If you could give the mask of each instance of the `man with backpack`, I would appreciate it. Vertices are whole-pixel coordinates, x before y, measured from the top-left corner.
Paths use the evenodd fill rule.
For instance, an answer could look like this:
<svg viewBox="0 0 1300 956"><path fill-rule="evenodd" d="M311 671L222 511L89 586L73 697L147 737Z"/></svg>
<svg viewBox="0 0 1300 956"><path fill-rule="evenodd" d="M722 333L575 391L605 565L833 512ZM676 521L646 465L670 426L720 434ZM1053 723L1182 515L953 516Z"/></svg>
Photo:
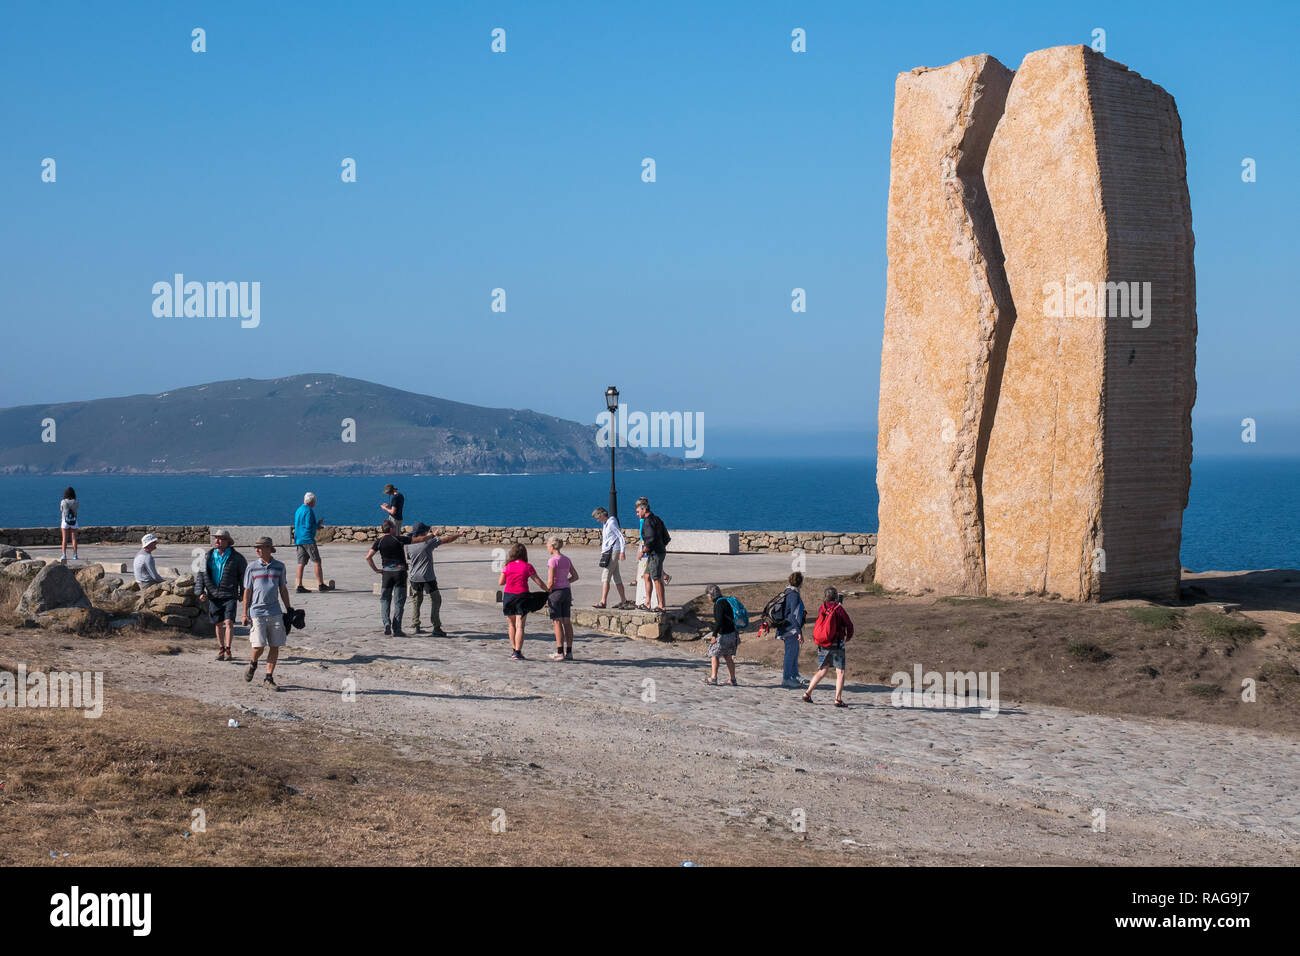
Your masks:
<svg viewBox="0 0 1300 956"><path fill-rule="evenodd" d="M854 630L852 622L843 607L835 587L826 587L824 594L825 600L819 609L814 629L814 638L818 648L819 669L812 679L802 698L806 703L812 703L812 691L827 674L832 665L836 670L836 686L835 707L848 707L842 698L846 666L845 642L853 636Z"/></svg>
<svg viewBox="0 0 1300 956"><path fill-rule="evenodd" d="M646 588L646 604L637 606L641 610L650 610L654 608L654 598L658 597L659 611L666 610L663 563L667 546L671 538L662 520L650 510L648 499L643 497L636 501L636 514L642 519L641 540L641 553L646 560L645 570L642 578Z"/></svg>
<svg viewBox="0 0 1300 956"><path fill-rule="evenodd" d="M716 686L718 682L718 661L720 656L725 662L729 673L729 686L737 686L734 657L739 644L739 628L748 623L748 615L742 604L734 597L724 598L716 585L710 585L706 592L713 603L713 640L709 649L711 672L709 678L703 679L703 683Z"/></svg>
<svg viewBox="0 0 1300 956"><path fill-rule="evenodd" d="M783 664L782 687L796 689L807 685L808 681L799 675L798 657L803 642L802 631L805 621L806 610L799 590L803 582L803 574L797 571L789 575L787 587L779 594L769 601L764 610L761 634L770 627L776 631L776 637L786 642Z"/></svg>

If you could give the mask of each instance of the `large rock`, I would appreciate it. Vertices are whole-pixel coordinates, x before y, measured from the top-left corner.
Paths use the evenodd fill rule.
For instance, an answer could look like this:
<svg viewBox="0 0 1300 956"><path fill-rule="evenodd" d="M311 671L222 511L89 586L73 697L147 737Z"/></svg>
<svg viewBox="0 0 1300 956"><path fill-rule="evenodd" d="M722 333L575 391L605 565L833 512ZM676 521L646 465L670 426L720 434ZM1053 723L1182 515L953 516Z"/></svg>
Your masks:
<svg viewBox="0 0 1300 956"><path fill-rule="evenodd" d="M40 612L35 615L35 620L42 628L71 633L83 633L104 630L109 626L109 617L104 611L91 607L63 607Z"/></svg>
<svg viewBox="0 0 1300 956"><path fill-rule="evenodd" d="M989 593L1057 593L1073 599L1101 599L1134 594L1167 601L1179 596L1181 518L1189 489L1196 322L1191 219L1180 120L1172 97L1154 83L1084 47L1070 46L1031 52L1018 69L983 168L1016 312L982 479ZM881 570L886 565L882 523Z"/></svg>
<svg viewBox="0 0 1300 956"><path fill-rule="evenodd" d="M48 565L36 575L19 600L15 612L19 617L37 617L41 612L64 608L91 608L91 603L73 571L62 564L56 563Z"/></svg>
<svg viewBox="0 0 1300 956"><path fill-rule="evenodd" d="M880 501L876 577L885 587L912 590L928 587L951 593L983 594L985 579L980 481L1005 344L1014 315L1001 264L1002 254L982 176L986 149L1000 118L1013 73L992 57L980 54L937 69L919 68L897 76L887 228L887 292L880 383L877 481Z"/></svg>

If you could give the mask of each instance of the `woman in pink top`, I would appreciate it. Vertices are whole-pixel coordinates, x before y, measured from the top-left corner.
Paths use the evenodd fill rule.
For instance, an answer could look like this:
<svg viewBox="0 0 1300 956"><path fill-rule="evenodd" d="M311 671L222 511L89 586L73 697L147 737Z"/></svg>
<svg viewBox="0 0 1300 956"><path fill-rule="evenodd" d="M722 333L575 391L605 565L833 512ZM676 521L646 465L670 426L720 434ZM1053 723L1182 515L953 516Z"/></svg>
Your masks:
<svg viewBox="0 0 1300 956"><path fill-rule="evenodd" d="M579 576L570 559L560 553L564 542L559 537L551 535L546 542L550 556L548 560L548 611L554 625L557 648L550 660L572 660L573 628L571 618L572 599L570 585L578 580Z"/></svg>
<svg viewBox="0 0 1300 956"><path fill-rule="evenodd" d="M536 581L539 587L545 590L545 585L537 574L535 569L527 560L527 552L524 544L516 543L507 554L507 562L500 574L498 583L503 589L503 613L507 616L512 660L526 660L522 652L526 614L531 610L540 610L540 604L530 606L528 583L530 579Z"/></svg>

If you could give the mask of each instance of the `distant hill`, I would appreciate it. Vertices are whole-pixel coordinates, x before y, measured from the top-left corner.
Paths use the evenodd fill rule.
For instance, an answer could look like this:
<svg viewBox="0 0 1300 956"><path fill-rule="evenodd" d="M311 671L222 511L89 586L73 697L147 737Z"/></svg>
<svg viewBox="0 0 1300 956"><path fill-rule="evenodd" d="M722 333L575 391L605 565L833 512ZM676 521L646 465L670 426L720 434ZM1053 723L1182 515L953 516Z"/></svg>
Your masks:
<svg viewBox="0 0 1300 956"><path fill-rule="evenodd" d="M596 428L528 410L492 409L431 397L337 375L307 374L271 380L242 379L210 383L161 393L70 403L24 406L0 410L0 473L17 474L266 474L270 473L391 474L562 473L608 468L608 449L596 446ZM622 447L618 449L619 468L700 468L706 464ZM42 442L42 421L55 420L56 442ZM343 419L355 420L355 444L342 441Z"/></svg>

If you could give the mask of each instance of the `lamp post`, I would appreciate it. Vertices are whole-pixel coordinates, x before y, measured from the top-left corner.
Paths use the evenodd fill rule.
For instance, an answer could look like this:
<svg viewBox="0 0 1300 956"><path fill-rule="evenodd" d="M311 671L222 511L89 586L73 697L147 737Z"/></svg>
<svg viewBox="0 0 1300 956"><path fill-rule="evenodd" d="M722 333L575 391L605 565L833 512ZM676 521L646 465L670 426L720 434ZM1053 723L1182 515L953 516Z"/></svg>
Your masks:
<svg viewBox="0 0 1300 956"><path fill-rule="evenodd" d="M611 472L611 480L609 496L609 509L611 516L618 520L617 497L615 482L615 451L618 436L617 429L617 412L619 404L619 393L617 388L611 384L605 391L606 406L611 415L612 440L610 446Z"/></svg>

